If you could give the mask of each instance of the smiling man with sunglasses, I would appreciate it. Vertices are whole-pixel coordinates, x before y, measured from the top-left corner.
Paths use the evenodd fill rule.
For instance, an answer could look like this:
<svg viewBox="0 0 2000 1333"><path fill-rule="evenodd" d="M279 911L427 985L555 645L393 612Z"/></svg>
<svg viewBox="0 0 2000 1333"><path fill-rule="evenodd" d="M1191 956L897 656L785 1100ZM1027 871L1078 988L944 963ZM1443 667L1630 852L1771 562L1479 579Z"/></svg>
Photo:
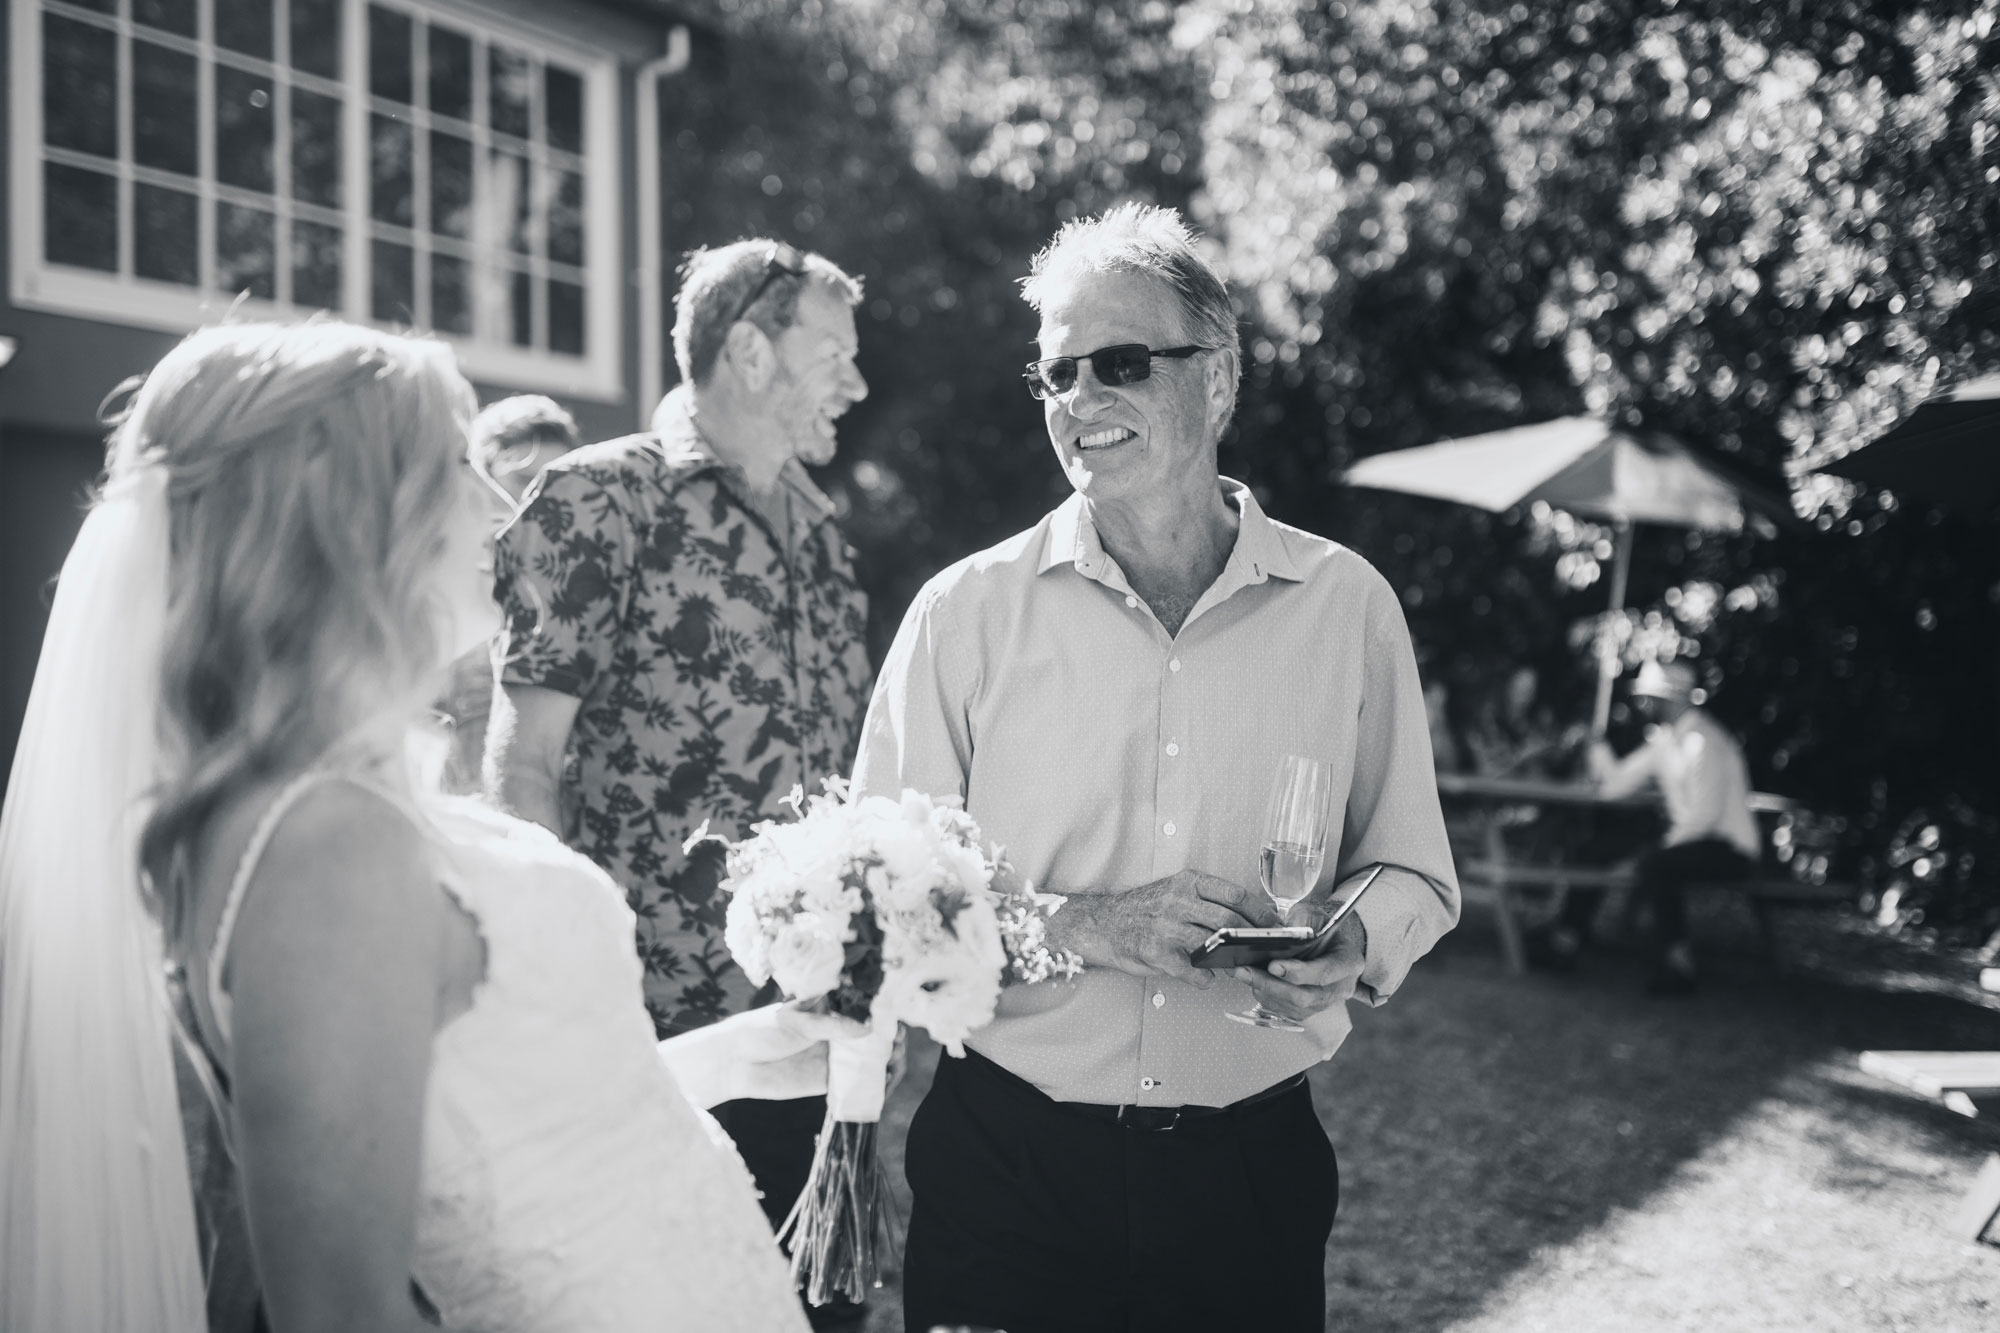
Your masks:
<svg viewBox="0 0 2000 1333"><path fill-rule="evenodd" d="M972 1324L1030 1333L1237 1328L1318 1333L1323 1319L1322 1263L1338 1197L1338 1171L1303 1075L1336 1051L1349 1029L1345 1000L1380 1004L1458 916L1458 892L1436 794L1424 706L1409 636L1392 589L1352 551L1267 519L1247 487L1218 474L1217 446L1234 410L1240 363L1229 292L1174 211L1130 205L1069 226L1037 257L1023 294L1040 316L1040 355L1024 373L1074 495L1027 532L943 571L918 594L886 659L865 723L855 785L864 794L957 796L1024 875L1068 900L1049 921L1051 942L1077 950L1087 966L1076 982L1010 988L963 1060L945 1059L910 1128L905 1166L914 1197L904 1275L906 1328ZM1267 791L1285 754L1329 762L1335 774L1323 887L1378 864L1385 867L1318 958L1211 973L1189 957L1217 927L1275 923L1257 883ZM1254 1000L1298 1022L1289 1032L1230 1021Z"/></svg>

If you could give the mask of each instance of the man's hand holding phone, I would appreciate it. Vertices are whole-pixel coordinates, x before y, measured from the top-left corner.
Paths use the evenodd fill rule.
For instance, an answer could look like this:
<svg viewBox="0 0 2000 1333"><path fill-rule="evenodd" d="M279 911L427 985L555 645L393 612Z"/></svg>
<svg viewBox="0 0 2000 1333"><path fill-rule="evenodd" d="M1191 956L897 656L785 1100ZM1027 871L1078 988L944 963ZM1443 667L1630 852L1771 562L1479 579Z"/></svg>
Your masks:
<svg viewBox="0 0 2000 1333"><path fill-rule="evenodd" d="M1387 867L1378 863L1356 873L1335 888L1331 896L1336 905L1329 920L1308 944L1287 946L1272 942L1273 957L1261 966L1250 963L1229 968L1232 976L1250 986L1263 1008L1297 1021L1351 998L1366 960L1367 932L1356 908ZM1219 931L1191 959L1198 965L1216 966L1225 955L1215 946L1234 932Z"/></svg>
<svg viewBox="0 0 2000 1333"><path fill-rule="evenodd" d="M1358 913L1350 912L1337 924L1330 947L1316 958L1274 960L1264 968L1236 967L1230 974L1251 988L1259 1003L1269 1010L1298 1021L1352 998L1366 960L1367 932Z"/></svg>
<svg viewBox="0 0 2000 1333"><path fill-rule="evenodd" d="M1256 967L1279 959L1317 959L1332 951L1335 934L1387 867L1378 863L1353 874L1334 888L1328 896L1333 906L1316 928L1304 925L1217 928L1189 957L1195 968L1223 971L1242 966Z"/></svg>

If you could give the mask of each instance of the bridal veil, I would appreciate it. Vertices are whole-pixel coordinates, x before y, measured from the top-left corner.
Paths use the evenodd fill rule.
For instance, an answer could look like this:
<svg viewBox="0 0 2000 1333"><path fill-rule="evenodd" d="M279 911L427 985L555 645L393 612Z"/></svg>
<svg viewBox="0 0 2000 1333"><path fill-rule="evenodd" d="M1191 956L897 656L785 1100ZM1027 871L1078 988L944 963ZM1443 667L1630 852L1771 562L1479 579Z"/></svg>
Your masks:
<svg viewBox="0 0 2000 1333"><path fill-rule="evenodd" d="M172 1059L160 936L139 890L137 849L149 790L159 776L158 712L169 546L165 468L140 464L116 469L63 565L0 820L0 1286L0 1333L178 1333L205 1328L203 1284Z"/></svg>

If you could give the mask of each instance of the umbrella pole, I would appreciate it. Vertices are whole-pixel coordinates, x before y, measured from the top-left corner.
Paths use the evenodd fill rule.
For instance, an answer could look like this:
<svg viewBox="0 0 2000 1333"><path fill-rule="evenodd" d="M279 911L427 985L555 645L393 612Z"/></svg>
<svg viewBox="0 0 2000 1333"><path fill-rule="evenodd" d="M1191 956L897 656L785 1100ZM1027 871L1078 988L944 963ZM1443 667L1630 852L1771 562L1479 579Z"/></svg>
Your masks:
<svg viewBox="0 0 2000 1333"><path fill-rule="evenodd" d="M1628 519L1614 521L1615 545L1608 611L1597 640L1598 678L1590 733L1593 740L1602 739L1608 726L1613 683L1618 673L1618 664L1609 618L1625 606L1633 538L1632 525Z"/></svg>

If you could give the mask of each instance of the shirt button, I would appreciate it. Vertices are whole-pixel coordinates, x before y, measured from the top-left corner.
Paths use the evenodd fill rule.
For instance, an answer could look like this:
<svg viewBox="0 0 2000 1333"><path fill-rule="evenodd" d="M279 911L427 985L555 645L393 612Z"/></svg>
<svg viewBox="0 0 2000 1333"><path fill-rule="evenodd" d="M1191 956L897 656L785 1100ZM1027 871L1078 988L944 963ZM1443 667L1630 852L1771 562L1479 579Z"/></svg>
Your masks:
<svg viewBox="0 0 2000 1333"><path fill-rule="evenodd" d="M1152 1003L1155 1008L1163 1007L1165 1002L1165 998L1163 993L1157 992L1152 996Z"/></svg>
<svg viewBox="0 0 2000 1333"><path fill-rule="evenodd" d="M1176 824L1172 821L1167 821L1163 827L1163 833L1170 837L1174 835L1176 831Z"/></svg>
<svg viewBox="0 0 2000 1333"><path fill-rule="evenodd" d="M1166 754L1170 757L1178 756L1179 751L1179 747L1177 743L1170 743L1166 747Z"/></svg>
<svg viewBox="0 0 2000 1333"><path fill-rule="evenodd" d="M1176 658L1170 660L1169 667L1172 672L1178 673L1181 669L1181 664L1180 659Z"/></svg>
<svg viewBox="0 0 2000 1333"><path fill-rule="evenodd" d="M1129 595L1125 597L1125 602L1129 609L1138 607L1138 600L1135 596Z"/></svg>
<svg viewBox="0 0 2000 1333"><path fill-rule="evenodd" d="M1145 1077L1140 1081L1140 1085L1143 1090L1151 1090L1158 1085L1156 1080L1150 1077Z"/></svg>

